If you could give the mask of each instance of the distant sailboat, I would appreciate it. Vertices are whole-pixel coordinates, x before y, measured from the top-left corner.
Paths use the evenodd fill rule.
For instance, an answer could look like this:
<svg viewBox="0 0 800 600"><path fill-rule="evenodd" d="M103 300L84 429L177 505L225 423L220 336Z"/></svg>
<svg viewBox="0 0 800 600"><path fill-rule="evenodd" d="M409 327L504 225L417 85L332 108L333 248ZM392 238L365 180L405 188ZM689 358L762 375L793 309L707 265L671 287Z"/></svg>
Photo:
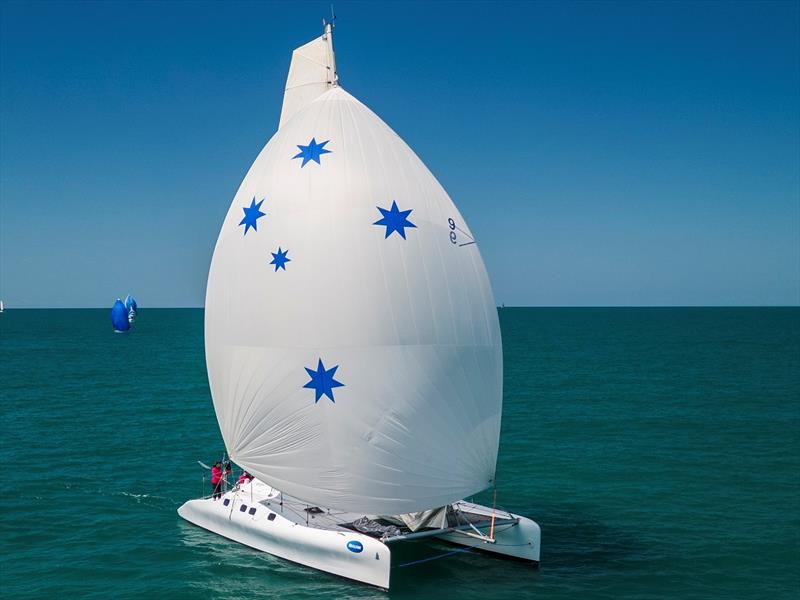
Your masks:
<svg viewBox="0 0 800 600"><path fill-rule="evenodd" d="M136 301L129 293L125 300L125 305L127 312L127 316L129 323L133 323L138 312L138 309Z"/></svg>
<svg viewBox="0 0 800 600"><path fill-rule="evenodd" d="M4 311L4 304L2 300L0 300L0 313L3 313Z"/></svg>
<svg viewBox="0 0 800 600"><path fill-rule="evenodd" d="M502 407L503 362L498 313L483 261L465 221L441 185L403 140L369 109L338 85L330 23L322 36L293 51L279 129L258 156L236 194L225 219L212 258L205 305L205 345L209 380L216 414L229 457L257 478L240 483L217 499L189 500L178 509L179 516L215 533L288 560L383 588L389 588L393 543L429 537L538 564L540 553L540 528L532 519L460 500L494 486Z"/></svg>
<svg viewBox="0 0 800 600"><path fill-rule="evenodd" d="M115 332L125 332L129 330L130 326L128 318L128 311L121 299L117 298L111 310L111 320L113 328Z"/></svg>

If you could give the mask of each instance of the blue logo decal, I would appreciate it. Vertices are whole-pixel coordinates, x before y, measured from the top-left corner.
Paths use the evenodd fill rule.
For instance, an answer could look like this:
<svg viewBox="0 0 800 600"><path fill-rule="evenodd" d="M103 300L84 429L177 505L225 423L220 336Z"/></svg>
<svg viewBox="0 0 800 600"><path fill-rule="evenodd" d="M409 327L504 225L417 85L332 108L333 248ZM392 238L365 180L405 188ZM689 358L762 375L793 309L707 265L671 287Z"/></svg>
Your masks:
<svg viewBox="0 0 800 600"><path fill-rule="evenodd" d="M352 540L347 543L347 549L355 553L359 553L363 551L363 544L358 541Z"/></svg>

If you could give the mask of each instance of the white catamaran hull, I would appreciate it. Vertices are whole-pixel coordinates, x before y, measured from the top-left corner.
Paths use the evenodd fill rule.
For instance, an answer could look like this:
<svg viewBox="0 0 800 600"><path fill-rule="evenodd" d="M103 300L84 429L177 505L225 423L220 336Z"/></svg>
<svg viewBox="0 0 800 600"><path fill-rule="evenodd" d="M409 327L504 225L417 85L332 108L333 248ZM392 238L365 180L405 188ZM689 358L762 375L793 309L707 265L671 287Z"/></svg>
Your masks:
<svg viewBox="0 0 800 600"><path fill-rule="evenodd" d="M247 546L306 566L385 589L389 589L391 564L391 545L412 539L434 538L482 551L538 563L540 548L540 528L534 521L506 512L495 512L495 527L491 527L492 509L467 502L453 503L453 509L470 520L442 529L431 529L379 539L352 530L345 525L357 519L360 515L312 509L301 501L286 496L257 479L227 492L216 500L210 498L190 500L178 509L178 514L187 521Z"/></svg>
<svg viewBox="0 0 800 600"><path fill-rule="evenodd" d="M378 540L356 532L322 529L296 523L258 503L252 504L245 498L230 492L218 500L200 499L188 501L178 509L178 514L187 521L242 544L287 560L323 571L386 589L389 585L391 560L389 548ZM255 514L249 514L252 507L256 507ZM228 505L224 505L225 498L230 501ZM246 506L245 512L241 511L241 506Z"/></svg>

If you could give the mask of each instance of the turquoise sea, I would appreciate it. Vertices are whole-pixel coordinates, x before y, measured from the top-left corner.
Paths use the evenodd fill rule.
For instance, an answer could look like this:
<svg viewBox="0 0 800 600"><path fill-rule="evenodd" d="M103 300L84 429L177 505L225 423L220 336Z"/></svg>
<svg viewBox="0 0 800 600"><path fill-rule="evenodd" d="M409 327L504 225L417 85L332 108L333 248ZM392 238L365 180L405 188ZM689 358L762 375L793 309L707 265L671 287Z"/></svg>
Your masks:
<svg viewBox="0 0 800 600"><path fill-rule="evenodd" d="M437 598L538 598L797 598L800 590L800 308L501 309L505 354L505 406L498 472L498 503L541 523L543 548L541 568L467 552L394 571L389 594L264 555L182 522L175 511L184 500L201 494L201 469L196 462L217 458L223 450L209 394L204 363L202 309L143 309L130 335L112 334L107 310L8 310L0 316L1 453L5 479L0 497L0 595L9 598ZM410 543L401 552L404 561L450 552L448 545Z"/></svg>

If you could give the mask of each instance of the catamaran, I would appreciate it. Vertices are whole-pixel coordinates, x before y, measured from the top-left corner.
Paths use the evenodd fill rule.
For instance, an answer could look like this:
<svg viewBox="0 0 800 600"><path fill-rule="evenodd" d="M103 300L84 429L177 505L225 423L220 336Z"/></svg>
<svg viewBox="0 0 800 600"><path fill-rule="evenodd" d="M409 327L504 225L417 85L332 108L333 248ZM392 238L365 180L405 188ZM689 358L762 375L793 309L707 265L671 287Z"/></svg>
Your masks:
<svg viewBox="0 0 800 600"><path fill-rule="evenodd" d="M322 35L293 51L278 130L261 151L242 182L223 222L209 270L205 307L205 343L209 381L218 421L229 458L254 476L220 495L186 501L177 511L185 520L237 542L294 562L385 589L390 587L393 546L412 539L437 538L463 547L539 563L540 527L527 517L462 500L494 487L501 419L503 359L497 308L475 238L446 192L408 145L371 110L341 87L336 69L332 24L327 23Z"/></svg>

